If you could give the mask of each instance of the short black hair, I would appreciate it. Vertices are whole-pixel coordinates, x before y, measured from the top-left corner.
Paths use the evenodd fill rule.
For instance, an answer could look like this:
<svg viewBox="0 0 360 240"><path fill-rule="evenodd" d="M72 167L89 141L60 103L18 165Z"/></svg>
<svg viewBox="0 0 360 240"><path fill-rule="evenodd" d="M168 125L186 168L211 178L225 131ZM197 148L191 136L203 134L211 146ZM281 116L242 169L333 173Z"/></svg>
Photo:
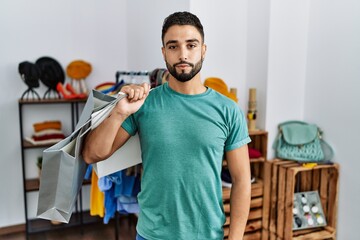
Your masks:
<svg viewBox="0 0 360 240"><path fill-rule="evenodd" d="M164 45L164 37L169 28L174 25L190 25L195 27L199 32L202 38L203 43L204 41L204 32L203 27L198 17L195 15L189 12L183 11L185 12L176 12L170 15L166 18L165 18L162 29L162 42Z"/></svg>

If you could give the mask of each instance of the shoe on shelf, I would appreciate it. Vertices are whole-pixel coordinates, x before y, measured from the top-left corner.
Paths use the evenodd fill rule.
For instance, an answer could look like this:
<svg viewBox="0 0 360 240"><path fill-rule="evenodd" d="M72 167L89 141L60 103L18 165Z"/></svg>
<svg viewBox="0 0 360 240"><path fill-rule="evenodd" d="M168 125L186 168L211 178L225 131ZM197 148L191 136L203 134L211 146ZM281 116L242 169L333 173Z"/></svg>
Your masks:
<svg viewBox="0 0 360 240"><path fill-rule="evenodd" d="M230 173L228 168L222 168L221 174L222 184L223 187L231 188L232 186L232 182Z"/></svg>
<svg viewBox="0 0 360 240"><path fill-rule="evenodd" d="M65 86L66 90L67 90L72 94L77 96L77 98L87 98L87 94L83 93L77 93L76 91L70 83L67 83Z"/></svg>
<svg viewBox="0 0 360 240"><path fill-rule="evenodd" d="M77 95L73 94L66 89L61 82L59 82L56 87L56 90L62 95L64 99L76 99L77 97Z"/></svg>
<svg viewBox="0 0 360 240"><path fill-rule="evenodd" d="M231 188L232 186L232 182L230 172L228 168L222 168L221 174L222 186L224 187ZM256 178L253 176L251 176L251 183L252 183L256 182Z"/></svg>

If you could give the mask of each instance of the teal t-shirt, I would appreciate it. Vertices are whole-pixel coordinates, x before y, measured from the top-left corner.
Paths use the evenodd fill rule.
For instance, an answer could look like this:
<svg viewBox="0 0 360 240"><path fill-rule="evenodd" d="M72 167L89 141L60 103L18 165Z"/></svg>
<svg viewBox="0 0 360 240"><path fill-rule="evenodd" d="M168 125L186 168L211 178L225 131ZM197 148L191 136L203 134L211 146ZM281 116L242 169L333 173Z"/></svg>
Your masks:
<svg viewBox="0 0 360 240"><path fill-rule="evenodd" d="M151 91L143 106L123 123L122 127L131 135L139 134L142 154L143 172L141 183L141 191L138 196L140 210L137 228L138 233L143 237L149 240L159 239L163 240L174 239L180 240L203 239L223 239L223 226L225 219L222 201L221 171L224 152L238 148L250 142L246 121L244 115L235 102L209 88L204 93L195 95L185 95L172 90L166 83Z"/></svg>

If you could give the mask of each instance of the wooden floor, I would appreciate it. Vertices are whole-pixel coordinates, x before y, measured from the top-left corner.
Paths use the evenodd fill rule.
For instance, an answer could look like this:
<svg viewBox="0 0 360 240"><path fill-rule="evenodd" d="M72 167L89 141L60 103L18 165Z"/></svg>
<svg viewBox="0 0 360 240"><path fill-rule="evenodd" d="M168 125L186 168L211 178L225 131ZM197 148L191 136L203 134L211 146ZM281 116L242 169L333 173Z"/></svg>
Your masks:
<svg viewBox="0 0 360 240"><path fill-rule="evenodd" d="M87 225L82 227L75 227L58 230L50 231L42 233L33 234L29 235L29 240L93 240L115 240L115 222L111 222L108 224L96 223ZM119 219L119 229L118 240L135 240L136 232L135 225L133 222L131 225L127 219ZM0 236L0 240L26 240L26 233L14 233Z"/></svg>

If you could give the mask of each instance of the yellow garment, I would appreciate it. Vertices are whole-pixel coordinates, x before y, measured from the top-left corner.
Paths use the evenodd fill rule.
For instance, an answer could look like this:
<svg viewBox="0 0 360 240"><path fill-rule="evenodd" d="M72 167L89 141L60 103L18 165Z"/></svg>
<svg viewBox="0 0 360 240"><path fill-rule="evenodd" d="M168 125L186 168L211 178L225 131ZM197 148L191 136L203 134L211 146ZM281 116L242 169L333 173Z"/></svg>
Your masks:
<svg viewBox="0 0 360 240"><path fill-rule="evenodd" d="M91 183L90 202L90 215L93 216L97 216L104 217L104 193L100 191L99 187L98 186L98 178L93 168L92 172Z"/></svg>

